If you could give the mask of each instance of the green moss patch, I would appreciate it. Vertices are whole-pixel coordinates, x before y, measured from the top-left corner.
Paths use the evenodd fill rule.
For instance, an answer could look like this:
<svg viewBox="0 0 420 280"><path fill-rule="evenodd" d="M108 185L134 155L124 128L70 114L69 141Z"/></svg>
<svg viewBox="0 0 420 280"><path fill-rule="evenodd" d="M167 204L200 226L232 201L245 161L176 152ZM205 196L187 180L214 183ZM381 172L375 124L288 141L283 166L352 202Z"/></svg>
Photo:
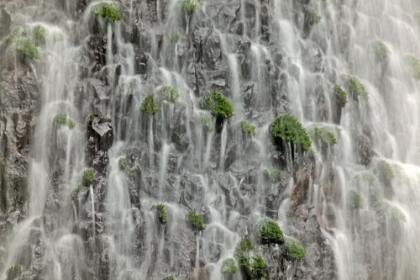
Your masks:
<svg viewBox="0 0 420 280"><path fill-rule="evenodd" d="M244 120L240 122L240 127L243 133L245 134L254 136L256 134L255 131L255 126L254 126L250 123L249 122Z"/></svg>
<svg viewBox="0 0 420 280"><path fill-rule="evenodd" d="M210 111L216 118L223 120L230 118L233 114L233 107L231 103L228 99L224 97L222 93L216 90L215 90L210 93L206 95L204 99L203 108Z"/></svg>
<svg viewBox="0 0 420 280"><path fill-rule="evenodd" d="M95 173L93 169L92 168L88 168L88 169L83 170L81 176L82 182L83 184L88 186L94 184L95 182Z"/></svg>
<svg viewBox="0 0 420 280"><path fill-rule="evenodd" d="M70 129L74 129L76 127L76 123L72 120L69 118L68 118L66 114L57 114L54 118L53 120L53 124L58 127L66 126L70 128Z"/></svg>
<svg viewBox="0 0 420 280"><path fill-rule="evenodd" d="M189 14L194 13L197 7L197 0L178 0L178 4L180 8L185 12L183 13Z"/></svg>
<svg viewBox="0 0 420 280"><path fill-rule="evenodd" d="M202 217L194 211L189 211L186 217L187 221L194 231L201 231L205 229L205 226Z"/></svg>
<svg viewBox="0 0 420 280"><path fill-rule="evenodd" d="M45 28L39 25L36 25L32 30L32 35L34 42L37 46L44 45L45 45L46 41L46 32Z"/></svg>
<svg viewBox="0 0 420 280"><path fill-rule="evenodd" d="M127 166L128 165L127 160L125 157L121 157L123 158L120 158L118 164L119 162L119 167L121 170L125 170Z"/></svg>
<svg viewBox="0 0 420 280"><path fill-rule="evenodd" d="M202 123L204 127L206 127L208 131L212 132L214 129L213 125L211 123L210 118L203 114L200 114L199 119L201 123Z"/></svg>
<svg viewBox="0 0 420 280"><path fill-rule="evenodd" d="M255 230L257 235L261 241L262 244L282 244L284 241L284 239L282 231L277 223L271 220L267 219L263 219L256 225Z"/></svg>
<svg viewBox="0 0 420 280"><path fill-rule="evenodd" d="M238 270L237 262L232 258L228 258L223 261L221 268L221 273L227 275L233 275L237 274Z"/></svg>
<svg viewBox="0 0 420 280"><path fill-rule="evenodd" d="M7 279L14 279L18 277L22 274L22 269L21 265L17 264L15 264L7 269L6 273L7 275Z"/></svg>
<svg viewBox="0 0 420 280"><path fill-rule="evenodd" d="M384 160L380 160L377 166L381 175L386 178L390 180L394 179L395 177L395 175L394 170L392 166L388 161Z"/></svg>
<svg viewBox="0 0 420 280"><path fill-rule="evenodd" d="M304 150L308 150L311 145L311 141L306 130L305 130L301 124L294 116L288 115L283 115L278 117L270 124L269 129L270 132L274 138L282 141L291 143L296 145L301 144Z"/></svg>
<svg viewBox="0 0 420 280"><path fill-rule="evenodd" d="M406 221L406 217L404 213L398 208L392 205L385 201L381 201L379 205L380 210L386 215L389 219L397 221Z"/></svg>
<svg viewBox="0 0 420 280"><path fill-rule="evenodd" d="M318 139L322 142L328 145L334 145L338 144L338 142L335 135L329 128L323 127L314 126L310 131L310 133L313 138Z"/></svg>
<svg viewBox="0 0 420 280"><path fill-rule="evenodd" d="M379 40L375 40L370 46L369 49L372 54L374 54L377 59L385 60L390 52L388 48L383 42Z"/></svg>
<svg viewBox="0 0 420 280"><path fill-rule="evenodd" d="M117 3L103 3L96 5L91 11L93 15L102 17L103 18L107 20L107 22L112 23L116 21L121 21L122 19L118 8L116 4Z"/></svg>
<svg viewBox="0 0 420 280"><path fill-rule="evenodd" d="M253 245L251 241L247 236L238 243L235 249L235 257L239 264L242 273L248 278L245 279L259 279L262 277L267 277L267 267L265 262L261 255L253 253Z"/></svg>
<svg viewBox="0 0 420 280"><path fill-rule="evenodd" d="M154 96L151 94L147 96L142 103L140 109L144 113L153 115L158 112L159 109L154 99Z"/></svg>
<svg viewBox="0 0 420 280"><path fill-rule="evenodd" d="M346 104L347 100L347 92L346 92L338 85L337 84L334 88L334 90L338 103L340 103L343 107Z"/></svg>
<svg viewBox="0 0 420 280"><path fill-rule="evenodd" d="M156 213L158 221L162 224L166 224L167 222L167 214L165 208L163 204L158 204L156 207Z"/></svg>
<svg viewBox="0 0 420 280"><path fill-rule="evenodd" d="M71 193L71 198L72 200L76 199L78 195L82 189L82 187L83 186L79 185L73 189Z"/></svg>
<svg viewBox="0 0 420 280"><path fill-rule="evenodd" d="M285 257L290 260L299 260L304 258L306 254L306 252L304 248L298 240L293 238L286 238L285 245Z"/></svg>
<svg viewBox="0 0 420 280"><path fill-rule="evenodd" d="M349 76L346 85L349 91L353 94L359 96L365 100L368 100L369 98L369 94L366 89L364 85L364 84L361 83L359 79L353 76Z"/></svg>
<svg viewBox="0 0 420 280"><path fill-rule="evenodd" d="M358 192L354 191L350 191L349 194L349 201L350 207L354 210L361 209L363 208L362 201L361 197Z"/></svg>
<svg viewBox="0 0 420 280"><path fill-rule="evenodd" d="M416 79L420 79L420 59L412 55L406 55L403 60L407 69L408 72Z"/></svg>
<svg viewBox="0 0 420 280"><path fill-rule="evenodd" d="M160 93L163 99L170 102L174 102L176 99L180 97L180 95L178 91L174 88L170 86L164 86L160 91Z"/></svg>

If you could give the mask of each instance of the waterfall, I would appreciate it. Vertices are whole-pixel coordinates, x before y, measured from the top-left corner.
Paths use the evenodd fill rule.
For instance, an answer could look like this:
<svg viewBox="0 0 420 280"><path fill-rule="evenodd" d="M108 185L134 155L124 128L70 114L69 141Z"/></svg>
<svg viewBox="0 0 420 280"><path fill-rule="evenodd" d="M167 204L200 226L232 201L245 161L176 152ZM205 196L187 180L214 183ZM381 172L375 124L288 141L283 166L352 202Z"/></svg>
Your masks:
<svg viewBox="0 0 420 280"><path fill-rule="evenodd" d="M0 3L0 212L0 280L25 279L107 279L195 280L258 279L416 280L420 278L420 244L417 240L420 233L420 48L420 3L416 0L114 0L5 0Z"/></svg>

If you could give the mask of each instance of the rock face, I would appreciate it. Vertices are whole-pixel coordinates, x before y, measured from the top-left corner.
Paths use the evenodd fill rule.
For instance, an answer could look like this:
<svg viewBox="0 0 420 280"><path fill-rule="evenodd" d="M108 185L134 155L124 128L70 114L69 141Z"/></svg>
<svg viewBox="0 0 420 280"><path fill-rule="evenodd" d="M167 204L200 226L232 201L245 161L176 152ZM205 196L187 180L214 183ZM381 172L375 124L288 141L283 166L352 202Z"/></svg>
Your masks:
<svg viewBox="0 0 420 280"><path fill-rule="evenodd" d="M417 248L408 246L410 235L404 230L405 214L416 221L410 203L417 198L417 175L410 177L402 165L378 158L387 156L404 161L410 152L417 156L417 146L396 147L396 135L418 135L405 130L407 118L398 125L398 118L382 123L370 108L379 101L378 111L395 111L396 103L409 112L411 96L396 102L383 85L396 83L388 62L378 68L376 59L365 58L370 67L359 65L362 55L349 47L364 41L379 34L358 34L354 29L370 20L384 24L397 15L381 18L365 3L347 5L346 1L268 0L197 1L195 10L189 10L191 1L149 0L116 1L114 5L92 3L88 0L39 1L5 0L0 6L0 279L174 279L246 279L246 272L230 278L220 272L223 260L235 257L235 248L242 237L250 237L253 243L252 252L261 254L266 264L267 279L374 279L417 279L417 271L407 258L402 265L393 252L408 252L414 263ZM269 125L276 116L294 114L307 129L313 143L308 152L287 141L279 151L268 131ZM280 225L285 236L299 240L307 255L298 261L288 257L286 244L260 244L255 229L262 218L270 218ZM234 116L221 122L203 107L204 97L213 90L219 91L233 104ZM364 75L366 89L383 88L383 97L372 90L373 98L364 101L347 83L349 75ZM201 216L205 229L198 231L197 220L188 220L189 211ZM394 191L396 179L408 190L399 192ZM248 132L242 120L256 128ZM367 69L379 69L380 73L366 73ZM408 86L404 90L411 93L416 91ZM400 193L411 193L409 200ZM374 26L361 31L373 32ZM397 85L413 84L404 80ZM165 220L159 211L163 205ZM27 42L24 49L17 43Z"/></svg>

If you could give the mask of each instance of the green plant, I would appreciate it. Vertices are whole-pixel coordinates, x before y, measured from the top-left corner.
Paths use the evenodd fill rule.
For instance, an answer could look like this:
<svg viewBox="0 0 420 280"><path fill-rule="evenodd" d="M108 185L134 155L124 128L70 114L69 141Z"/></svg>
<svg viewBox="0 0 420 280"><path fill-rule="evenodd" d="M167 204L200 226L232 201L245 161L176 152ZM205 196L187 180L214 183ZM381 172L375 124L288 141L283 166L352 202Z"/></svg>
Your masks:
<svg viewBox="0 0 420 280"><path fill-rule="evenodd" d="M167 222L167 214L165 208L163 204L159 204L156 206L156 210L157 218L161 224L166 224Z"/></svg>
<svg viewBox="0 0 420 280"><path fill-rule="evenodd" d="M123 158L120 158L118 163L121 170L125 170L127 166L127 159L125 157L121 157Z"/></svg>
<svg viewBox="0 0 420 280"><path fill-rule="evenodd" d="M67 125L70 129L74 129L76 127L76 123L72 120L69 117L68 119L66 114L64 114L60 113L55 116L53 120L53 124L57 126L58 127L66 126Z"/></svg>
<svg viewBox="0 0 420 280"><path fill-rule="evenodd" d="M364 85L355 77L353 76L349 76L349 77L346 84L348 88L351 93L361 97L366 100L370 99L369 98L369 94L366 89Z"/></svg>
<svg viewBox="0 0 420 280"><path fill-rule="evenodd" d="M271 167L269 168L265 170L264 169L264 174L270 177L276 177L281 173L276 169Z"/></svg>
<svg viewBox="0 0 420 280"><path fill-rule="evenodd" d="M122 20L120 13L116 4L114 3L101 3L101 4L94 6L96 7L92 10L92 14L96 16L100 16L106 19L109 23L113 23L113 22Z"/></svg>
<svg viewBox="0 0 420 280"><path fill-rule="evenodd" d="M322 19L322 17L317 11L315 14L315 20L317 23L321 21L320 20Z"/></svg>
<svg viewBox="0 0 420 280"><path fill-rule="evenodd" d="M176 32L172 34L170 40L171 43L177 43L179 41L180 37L179 33Z"/></svg>
<svg viewBox="0 0 420 280"><path fill-rule="evenodd" d="M384 176L385 178L390 179L390 180L395 178L395 174L393 168L390 163L385 160L380 160L378 164L378 167L380 174Z"/></svg>
<svg viewBox="0 0 420 280"><path fill-rule="evenodd" d="M7 269L6 273L7 275L7 279L14 279L18 277L22 272L22 268L21 265L17 264L15 264Z"/></svg>
<svg viewBox="0 0 420 280"><path fill-rule="evenodd" d="M260 254L256 254L252 257L251 268L251 274L253 278L253 279L257 279L266 278L267 276L267 266L264 260Z"/></svg>
<svg viewBox="0 0 420 280"><path fill-rule="evenodd" d="M178 3L178 4L182 9L185 12L183 13L189 14L193 13L196 9L197 8L197 4L196 0L179 0Z"/></svg>
<svg viewBox="0 0 420 280"><path fill-rule="evenodd" d="M136 176L135 170L130 170L129 175L131 178L135 178Z"/></svg>
<svg viewBox="0 0 420 280"><path fill-rule="evenodd" d="M95 173L93 169L91 168L89 168L84 170L83 169L81 177L82 181L85 185L92 185L95 181Z"/></svg>
<svg viewBox="0 0 420 280"><path fill-rule="evenodd" d="M337 99L338 102L343 105L347 102L347 94L339 85L335 85L334 89Z"/></svg>
<svg viewBox="0 0 420 280"><path fill-rule="evenodd" d="M169 280L177 280L177 278L175 276L171 275L166 279Z"/></svg>
<svg viewBox="0 0 420 280"><path fill-rule="evenodd" d="M356 191L350 191L349 195L350 203L351 208L354 209L354 210L363 208L361 197Z"/></svg>
<svg viewBox="0 0 420 280"><path fill-rule="evenodd" d="M224 97L220 91L215 90L205 96L204 101L203 108L207 110L211 111L212 115L221 120L230 118L233 114L233 108L231 103L228 99Z"/></svg>
<svg viewBox="0 0 420 280"><path fill-rule="evenodd" d="M375 178L371 172L365 172L361 174L359 174L359 176L360 178L365 181L369 184L372 185L374 183L375 179Z"/></svg>
<svg viewBox="0 0 420 280"><path fill-rule="evenodd" d="M159 109L156 103L152 94L149 94L144 100L141 105L140 110L148 114L150 114L154 115Z"/></svg>
<svg viewBox="0 0 420 280"><path fill-rule="evenodd" d="M215 128L211 125L210 120L206 115L202 114L200 114L199 118L201 123L206 127L208 131L212 132L214 129Z"/></svg>
<svg viewBox="0 0 420 280"><path fill-rule="evenodd" d="M293 238L286 238L285 245L285 257L290 260L299 260L304 258L306 254L306 252L304 248L298 240Z"/></svg>
<svg viewBox="0 0 420 280"><path fill-rule="evenodd" d="M310 134L314 137L320 140L324 143L328 145L333 145L338 144L337 140L333 132L331 131L327 128L323 127L319 127L315 125L310 131Z"/></svg>
<svg viewBox="0 0 420 280"><path fill-rule="evenodd" d="M398 208L392 205L387 202L383 201L381 201L379 205L379 209L390 219L398 221L406 221L406 217L404 213Z"/></svg>
<svg viewBox="0 0 420 280"><path fill-rule="evenodd" d="M375 55L378 59L386 59L389 52L389 50L388 48L383 42L379 40L375 40L370 46L370 52Z"/></svg>
<svg viewBox="0 0 420 280"><path fill-rule="evenodd" d="M268 219L263 219L256 225L255 230L257 235L260 239L262 244L282 244L284 241L284 239L282 231L276 222L273 221Z"/></svg>
<svg viewBox="0 0 420 280"><path fill-rule="evenodd" d="M14 49L26 57L35 60L40 58L39 55L38 51L36 47L31 41L30 39L26 38L19 38L21 39L17 39L14 43Z"/></svg>
<svg viewBox="0 0 420 280"><path fill-rule="evenodd" d="M250 135L254 135L256 134L255 131L255 126L254 126L247 121L246 122L245 120L240 122L240 126L243 133Z"/></svg>
<svg viewBox="0 0 420 280"><path fill-rule="evenodd" d="M44 45L46 42L46 32L45 28L39 25L36 25L32 30L32 36L36 45L38 46L40 45Z"/></svg>
<svg viewBox="0 0 420 280"><path fill-rule="evenodd" d="M415 79L420 79L420 60L416 57L412 55L406 55L403 59L407 69L410 73Z"/></svg>
<svg viewBox="0 0 420 280"><path fill-rule="evenodd" d="M304 150L308 150L311 145L311 141L308 135L306 130L302 127L301 123L293 116L289 115L283 115L278 117L270 124L269 129L270 132L276 140L279 140L295 144L301 144Z"/></svg>
<svg viewBox="0 0 420 280"><path fill-rule="evenodd" d="M82 187L83 186L79 185L78 186L74 188L71 192L71 198L73 201L76 197L77 198L78 195L82 189Z"/></svg>
<svg viewBox="0 0 420 280"><path fill-rule="evenodd" d="M221 270L220 270L222 274L230 275L234 275L238 272L238 268L237 264L235 260L231 258L228 258L223 261L221 268Z"/></svg>
<svg viewBox="0 0 420 280"><path fill-rule="evenodd" d="M235 249L235 257L238 261L239 260L241 255L248 255L253 249L253 245L251 239L248 237L243 237L237 245Z"/></svg>
<svg viewBox="0 0 420 280"><path fill-rule="evenodd" d="M205 229L205 226L202 217L194 211L189 211L186 217L187 220L190 225L193 229L195 231L201 231Z"/></svg>
<svg viewBox="0 0 420 280"><path fill-rule="evenodd" d="M178 98L180 97L180 95L178 91L174 88L170 86L164 86L160 91L160 93L163 98L163 99L168 101L173 102Z"/></svg>

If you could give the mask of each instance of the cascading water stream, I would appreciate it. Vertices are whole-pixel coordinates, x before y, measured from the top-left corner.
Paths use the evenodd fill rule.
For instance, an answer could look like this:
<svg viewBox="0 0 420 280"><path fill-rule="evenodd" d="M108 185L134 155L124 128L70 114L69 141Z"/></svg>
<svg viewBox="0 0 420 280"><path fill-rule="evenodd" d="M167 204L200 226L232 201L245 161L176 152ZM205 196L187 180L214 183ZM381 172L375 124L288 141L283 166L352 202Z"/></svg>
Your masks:
<svg viewBox="0 0 420 280"><path fill-rule="evenodd" d="M250 236L253 243L251 257L261 255L270 279L413 280L420 278L419 207L420 159L420 28L418 24L420 5L416 0L328 1L306 0L209 0L49 1L3 0L0 4L0 34L1 72L0 113L0 279L166 279L171 275L179 279L227 279L223 272L225 261L232 258L242 267L234 280L246 279L245 274L257 270L244 268L236 248L242 238ZM277 116L292 114L305 128L313 144L304 152L302 143L285 142L279 145L270 134L272 122ZM258 222L267 217L281 227L287 243L265 244L258 238ZM225 120L204 105L205 95L216 90L231 101L234 113ZM289 242L297 239L306 249L306 257L298 261L290 256ZM203 228L188 218L192 212L201 216Z"/></svg>

